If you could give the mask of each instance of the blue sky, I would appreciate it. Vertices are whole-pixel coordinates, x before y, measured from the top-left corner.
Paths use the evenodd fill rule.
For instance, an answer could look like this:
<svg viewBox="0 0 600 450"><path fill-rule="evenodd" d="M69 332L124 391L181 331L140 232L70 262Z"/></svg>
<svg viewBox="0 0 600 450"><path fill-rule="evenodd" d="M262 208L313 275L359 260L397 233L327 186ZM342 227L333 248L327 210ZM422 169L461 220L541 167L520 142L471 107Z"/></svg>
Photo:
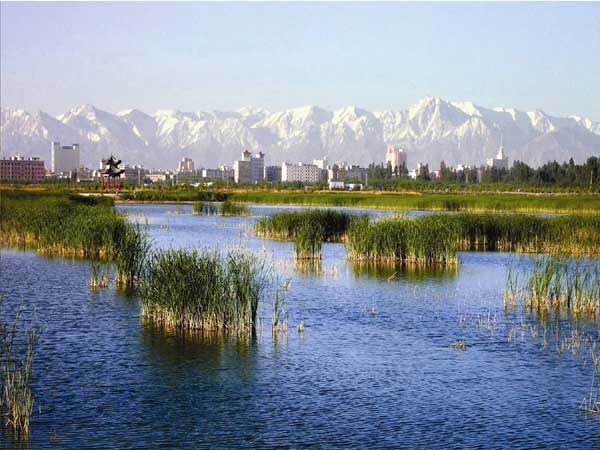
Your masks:
<svg viewBox="0 0 600 450"><path fill-rule="evenodd" d="M178 109L189 111L238 108L250 105L275 110L311 104L332 108L355 104L372 110L403 109L427 94L450 100L471 100L483 106L511 106L526 110L538 108L557 115L578 114L600 121L600 3L497 3L491 4L405 3L263 4L235 3L207 4L15 3L1 3L1 106L45 111L56 114L86 102L114 112L135 107L151 113L158 109Z"/></svg>

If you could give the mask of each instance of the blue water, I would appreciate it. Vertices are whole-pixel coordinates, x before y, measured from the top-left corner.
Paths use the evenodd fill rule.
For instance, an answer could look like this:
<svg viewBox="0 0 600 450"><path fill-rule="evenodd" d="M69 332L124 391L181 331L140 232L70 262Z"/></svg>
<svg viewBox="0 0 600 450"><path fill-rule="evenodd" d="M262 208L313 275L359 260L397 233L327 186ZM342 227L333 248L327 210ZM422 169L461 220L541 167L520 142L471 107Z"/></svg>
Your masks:
<svg viewBox="0 0 600 450"><path fill-rule="evenodd" d="M73 259L43 257L31 252L2 249L0 256L0 290L6 295L0 309L7 318L22 304L25 321L33 318L43 328L36 354L34 388L36 407L29 447L36 448L443 448L600 448L600 419L579 411L580 400L588 394L593 372L589 352L590 344L600 341L600 322L564 316L542 319L520 309L504 311L503 292L508 265L527 267L532 259L504 253L461 253L457 271L409 272L360 267L347 262L343 244L324 244L322 266L311 270L294 264L292 244L254 238L251 226L256 217L282 209L277 207L252 207L252 217L191 216L191 206L159 205L120 205L131 219L147 225L155 248L178 247L216 248L223 251L240 247L267 259L280 283L291 280L287 300L290 327L288 334L274 338L268 326L254 339L222 338L168 332L141 321L138 298L110 289L89 290L90 262ZM3 447L19 447L8 434L0 437ZM268 325L271 305L266 301L260 314ZM457 339L466 341L464 352L450 347ZM583 342L577 350L572 347L574 329ZM304 319L305 331L301 337L295 327Z"/></svg>

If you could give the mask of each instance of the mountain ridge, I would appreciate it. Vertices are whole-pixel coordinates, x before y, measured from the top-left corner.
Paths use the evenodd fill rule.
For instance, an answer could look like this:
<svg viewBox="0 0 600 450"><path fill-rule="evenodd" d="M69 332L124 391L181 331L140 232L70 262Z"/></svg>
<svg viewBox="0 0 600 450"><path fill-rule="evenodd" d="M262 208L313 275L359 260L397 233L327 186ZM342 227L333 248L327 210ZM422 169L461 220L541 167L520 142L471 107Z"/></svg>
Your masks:
<svg viewBox="0 0 600 450"><path fill-rule="evenodd" d="M572 157L579 163L589 156L600 154L600 123L581 116L556 117L539 110L527 111L504 107L487 108L468 101L447 101L437 97L425 97L406 109L393 111L371 111L355 106L348 106L331 111L312 105L272 112L261 108L247 107L232 111L209 111L185 112L175 109L157 111L152 115L135 108L112 113L100 109L90 104L83 104L55 117L40 111L30 113L22 109L0 108L0 146L2 155L21 154L50 160L50 141L57 140L66 143L79 142L81 146L81 162L87 166L96 167L100 159L110 153L117 154L125 161L150 167L173 168L182 156L193 157L198 167L215 167L220 164L231 164L244 148L267 153L267 164L279 164L283 161L308 161L327 155L330 160L340 160L363 165L383 161L387 144L401 145L407 149L409 167L423 161L436 168L442 159L448 164L481 164L495 155L501 139L510 160L520 160L536 166L554 159L562 161Z"/></svg>

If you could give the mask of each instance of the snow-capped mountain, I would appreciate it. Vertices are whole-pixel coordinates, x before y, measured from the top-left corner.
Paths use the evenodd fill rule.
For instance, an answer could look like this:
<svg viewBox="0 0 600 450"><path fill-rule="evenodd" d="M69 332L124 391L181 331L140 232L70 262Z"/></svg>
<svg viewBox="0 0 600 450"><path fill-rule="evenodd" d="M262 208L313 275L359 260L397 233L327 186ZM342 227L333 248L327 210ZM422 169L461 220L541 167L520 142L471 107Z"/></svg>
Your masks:
<svg viewBox="0 0 600 450"><path fill-rule="evenodd" d="M95 168L100 159L113 152L128 163L172 169L183 156L194 158L197 166L214 167L222 163L231 164L244 148L267 153L267 164L279 164L283 161L308 161L327 155L330 160L340 160L363 165L384 160L386 144L395 144L407 148L409 167L424 161L436 168L442 159L448 164L481 164L496 154L501 138L510 160L520 160L536 166L550 160L563 161L573 157L578 163L593 155L600 155L600 123L578 116L556 118L540 110L529 112L508 108L485 108L467 101L450 102L434 97L425 97L406 110L373 112L352 106L330 112L317 106L309 106L277 112L254 108L244 108L237 111L185 112L174 110L159 110L153 116L134 109L113 114L88 105L79 106L57 117L53 117L43 112L30 113L22 110L1 109L1 155L16 154L38 156L50 161L50 144L54 139L66 144L80 142L82 163Z"/></svg>

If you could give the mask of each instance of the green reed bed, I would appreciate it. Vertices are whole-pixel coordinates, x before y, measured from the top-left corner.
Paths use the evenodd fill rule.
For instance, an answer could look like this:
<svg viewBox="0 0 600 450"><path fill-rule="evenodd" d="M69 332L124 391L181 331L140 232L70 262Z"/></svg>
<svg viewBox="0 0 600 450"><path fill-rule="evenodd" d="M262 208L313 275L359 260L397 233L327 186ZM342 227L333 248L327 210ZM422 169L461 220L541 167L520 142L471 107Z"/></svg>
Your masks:
<svg viewBox="0 0 600 450"><path fill-rule="evenodd" d="M119 199L122 200L140 202L193 202L197 201L206 202L224 202L229 198L230 194L221 192L193 189L148 189L146 190L138 190L123 192L119 193Z"/></svg>
<svg viewBox="0 0 600 450"><path fill-rule="evenodd" d="M218 203L208 202L194 202L192 209L192 214L197 215L209 215L207 216L219 215L220 211L220 206Z"/></svg>
<svg viewBox="0 0 600 450"><path fill-rule="evenodd" d="M35 249L41 253L90 257L111 258L129 227L124 217L114 212L112 199L99 197L82 197L78 195L16 191L2 191L0 205L2 244Z"/></svg>
<svg viewBox="0 0 600 450"><path fill-rule="evenodd" d="M307 221L302 223L294 233L294 243L295 255L297 259L321 259L322 255L322 243L324 239L324 227L318 222L313 222Z"/></svg>
<svg viewBox="0 0 600 450"><path fill-rule="evenodd" d="M43 254L76 256L115 262L117 285L131 287L139 281L145 256L149 249L149 244L145 231L138 226L128 223L123 215L115 212L112 199L105 197L86 197L65 193L60 193L17 191L0 191L0 220L1 241L3 245L33 249ZM92 267L91 288L105 285L105 273L99 278L97 267Z"/></svg>
<svg viewBox="0 0 600 450"><path fill-rule="evenodd" d="M137 224L128 226L117 242L116 251L114 255L115 271L115 277L117 286L131 288L139 284L143 273L145 261L150 249L150 243L146 233Z"/></svg>
<svg viewBox="0 0 600 450"><path fill-rule="evenodd" d="M419 194L413 193L357 192L288 192L257 191L231 193L229 199L236 202L283 205L326 206L412 210L468 211L511 212L583 213L588 214L597 214L600 209L600 194L556 195L520 194L490 193L427 193Z"/></svg>
<svg viewBox="0 0 600 450"><path fill-rule="evenodd" d="M250 211L248 207L244 205L237 204L227 201L226 201L221 204L220 214L223 216L246 216L250 215Z"/></svg>
<svg viewBox="0 0 600 450"><path fill-rule="evenodd" d="M578 216L571 215L547 217L519 214L453 214L445 217L449 225L459 230L459 250L491 250L530 253L540 253L563 254L583 256L600 255L600 215Z"/></svg>
<svg viewBox="0 0 600 450"><path fill-rule="evenodd" d="M594 316L600 312L600 266L595 262L574 261L556 257L540 257L534 263L532 270L528 273L521 274L520 281L518 271L509 270L507 280L504 297L506 306L513 306L518 304L544 313L551 310L559 311L563 310L577 314L589 314Z"/></svg>
<svg viewBox="0 0 600 450"><path fill-rule="evenodd" d="M142 316L161 325L187 329L238 334L256 330L258 308L267 284L268 270L256 257L239 252L234 252L224 256L214 252L190 250L167 250L153 254L149 259L141 286Z"/></svg>
<svg viewBox="0 0 600 450"><path fill-rule="evenodd" d="M456 245L459 236L455 227L449 226L443 215L424 216L417 219L397 218L391 218L373 221L367 218L363 218L352 221L348 230L348 237L347 241L348 257L353 260L359 260L423 265L428 266L457 264Z"/></svg>
<svg viewBox="0 0 600 450"><path fill-rule="evenodd" d="M350 223L356 216L346 212L327 209L311 209L309 210L277 213L270 216L259 218L255 224L255 231L258 236L279 239L295 239L298 230L303 227L305 223L315 224L319 224L323 231L323 241L335 242L342 241Z"/></svg>
<svg viewBox="0 0 600 450"><path fill-rule="evenodd" d="M211 215L234 216L246 216L250 215L250 210L247 206L233 203L228 201L226 201L220 204L211 202L197 202L193 204L193 208L192 210L194 215Z"/></svg>

